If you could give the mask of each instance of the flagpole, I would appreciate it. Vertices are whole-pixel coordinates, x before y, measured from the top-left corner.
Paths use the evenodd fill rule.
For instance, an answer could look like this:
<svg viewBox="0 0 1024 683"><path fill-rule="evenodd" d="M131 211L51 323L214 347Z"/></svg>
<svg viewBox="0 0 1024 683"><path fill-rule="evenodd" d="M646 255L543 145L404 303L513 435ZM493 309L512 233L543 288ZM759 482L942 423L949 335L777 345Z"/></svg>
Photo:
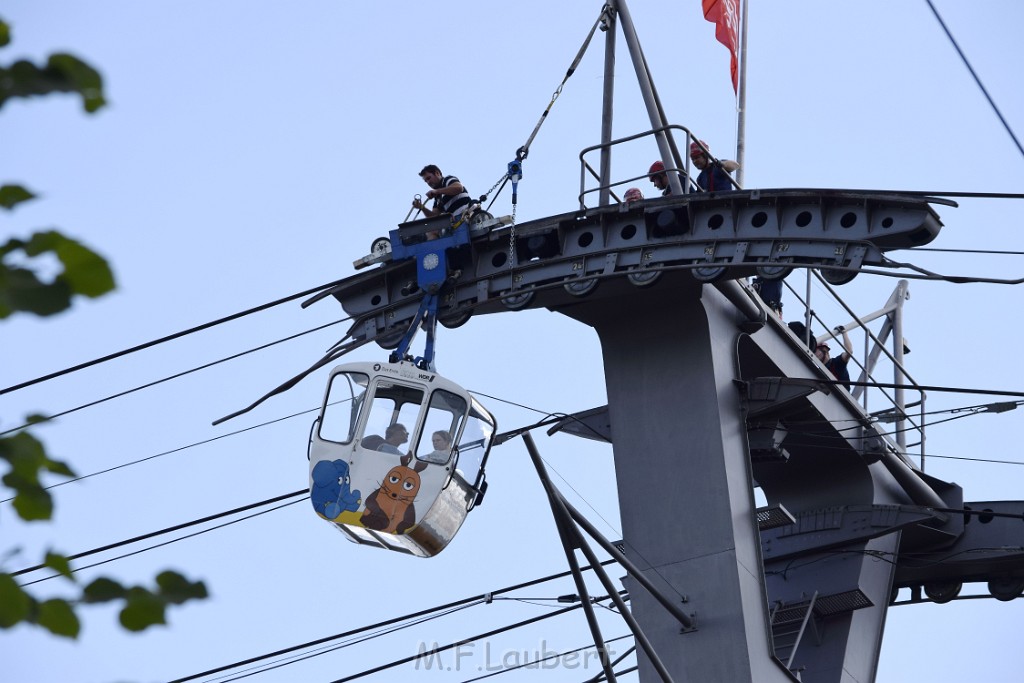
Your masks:
<svg viewBox="0 0 1024 683"><path fill-rule="evenodd" d="M741 14L741 35L740 58L738 80L738 94L737 143L736 161L739 165L737 172L737 183L740 187L744 187L745 149L746 83L747 45L748 0L741 0L742 5Z"/></svg>

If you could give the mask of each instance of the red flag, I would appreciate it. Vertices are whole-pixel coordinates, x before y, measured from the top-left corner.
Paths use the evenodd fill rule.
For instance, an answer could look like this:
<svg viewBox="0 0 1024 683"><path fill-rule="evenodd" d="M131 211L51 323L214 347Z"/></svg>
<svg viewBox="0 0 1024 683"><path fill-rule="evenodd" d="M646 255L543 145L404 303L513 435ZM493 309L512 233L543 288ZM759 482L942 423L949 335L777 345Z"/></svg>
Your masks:
<svg viewBox="0 0 1024 683"><path fill-rule="evenodd" d="M716 24L716 38L731 51L731 59L730 68L734 92L738 92L738 53L739 45L738 32L740 20L739 7L739 0L702 0L703 11L705 19Z"/></svg>

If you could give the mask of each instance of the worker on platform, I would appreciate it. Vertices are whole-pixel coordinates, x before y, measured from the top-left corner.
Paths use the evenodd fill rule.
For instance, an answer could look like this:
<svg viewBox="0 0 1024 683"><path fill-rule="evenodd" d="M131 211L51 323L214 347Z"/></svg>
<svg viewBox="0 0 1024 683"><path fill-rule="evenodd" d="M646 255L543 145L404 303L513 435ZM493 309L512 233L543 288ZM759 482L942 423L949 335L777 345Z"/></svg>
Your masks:
<svg viewBox="0 0 1024 683"><path fill-rule="evenodd" d="M423 211L424 215L428 217L433 217L443 214L451 214L454 218L460 215L472 204L472 199L465 187L456 176L445 176L436 165L431 164L424 167L419 174L431 189L426 194L426 198L434 200L432 207L428 207L418 198L413 200L413 206Z"/></svg>
<svg viewBox="0 0 1024 683"><path fill-rule="evenodd" d="M663 196L667 196L671 194L671 188L664 164L661 160L653 162L649 169L648 174L650 180L657 190L659 190ZM685 184L685 178L680 175L680 182Z"/></svg>
<svg viewBox="0 0 1024 683"><path fill-rule="evenodd" d="M847 365L852 356L852 345L847 332L843 326L835 327L834 333L841 334L843 342L843 351L838 357L830 357L830 349L828 344L824 342L819 342L815 351L815 355L846 389L850 391L850 377Z"/></svg>
<svg viewBox="0 0 1024 683"><path fill-rule="evenodd" d="M700 172L696 181L699 190L704 192L727 191L736 189L728 175L738 169L740 164L731 160L715 160L710 156L708 144L703 141L693 141L690 146L690 157L693 164Z"/></svg>

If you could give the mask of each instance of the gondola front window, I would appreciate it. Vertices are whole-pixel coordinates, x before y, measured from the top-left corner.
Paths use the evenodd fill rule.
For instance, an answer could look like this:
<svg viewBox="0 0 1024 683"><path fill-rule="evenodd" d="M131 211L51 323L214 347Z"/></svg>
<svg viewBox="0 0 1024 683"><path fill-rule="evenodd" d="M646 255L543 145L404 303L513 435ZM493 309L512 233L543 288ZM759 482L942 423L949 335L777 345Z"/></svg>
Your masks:
<svg viewBox="0 0 1024 683"><path fill-rule="evenodd" d="M376 384L363 437L362 444L366 448L405 455L410 452L412 442L410 438L413 434L424 399L424 393L422 389L387 380L380 380Z"/></svg>
<svg viewBox="0 0 1024 683"><path fill-rule="evenodd" d="M321 439L339 443L350 443L355 436L358 420L359 412L364 402L369 379L368 374L357 372L339 372L332 377L325 402L321 410L319 433Z"/></svg>
<svg viewBox="0 0 1024 683"><path fill-rule="evenodd" d="M461 395L439 389L432 392L428 408L415 452L418 458L435 463L447 463L452 452L452 446L458 434L467 411L467 402Z"/></svg>

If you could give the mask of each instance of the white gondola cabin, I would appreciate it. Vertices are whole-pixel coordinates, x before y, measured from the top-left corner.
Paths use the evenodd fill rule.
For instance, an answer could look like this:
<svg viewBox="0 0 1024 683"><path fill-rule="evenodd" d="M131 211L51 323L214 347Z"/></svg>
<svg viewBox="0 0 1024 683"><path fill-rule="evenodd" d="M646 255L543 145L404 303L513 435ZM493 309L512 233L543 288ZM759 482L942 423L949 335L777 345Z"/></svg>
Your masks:
<svg viewBox="0 0 1024 683"><path fill-rule="evenodd" d="M362 362L338 366L332 370L323 406L311 434L309 453L311 501L318 515L331 522L352 541L429 558L443 550L460 528L470 510L481 501L486 487L484 468L496 427L495 418L467 391L433 371L424 370L409 362L389 363Z"/></svg>

